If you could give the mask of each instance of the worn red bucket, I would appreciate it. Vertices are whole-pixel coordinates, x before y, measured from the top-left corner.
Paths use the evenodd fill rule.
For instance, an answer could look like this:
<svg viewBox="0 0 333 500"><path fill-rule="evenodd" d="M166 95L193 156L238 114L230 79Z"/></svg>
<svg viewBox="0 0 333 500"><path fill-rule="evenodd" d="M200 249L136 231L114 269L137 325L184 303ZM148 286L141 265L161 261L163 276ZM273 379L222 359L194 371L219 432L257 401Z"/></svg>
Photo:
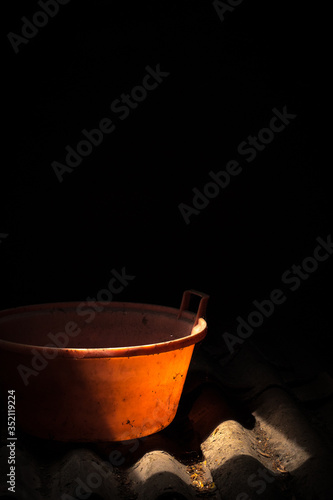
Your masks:
<svg viewBox="0 0 333 500"><path fill-rule="evenodd" d="M207 326L204 316L208 299L208 295L192 290L184 291L180 309L156 305L114 302L110 303L99 303L103 308L90 323L87 315L80 314L79 303L55 303L14 308L0 312L0 363L2 396L6 399L9 388L16 391L17 421L22 430L36 436L64 441L120 441L148 435L157 432L170 424L176 413L195 344L205 338ZM188 311L189 301L193 294L201 297L197 313Z"/></svg>

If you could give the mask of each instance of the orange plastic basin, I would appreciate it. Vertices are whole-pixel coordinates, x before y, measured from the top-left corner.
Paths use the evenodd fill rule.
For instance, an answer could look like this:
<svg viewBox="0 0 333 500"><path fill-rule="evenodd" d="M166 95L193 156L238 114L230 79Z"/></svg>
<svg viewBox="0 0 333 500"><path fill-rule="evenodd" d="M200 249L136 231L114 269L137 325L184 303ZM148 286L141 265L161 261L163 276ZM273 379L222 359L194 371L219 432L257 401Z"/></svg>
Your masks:
<svg viewBox="0 0 333 500"><path fill-rule="evenodd" d="M16 400L16 421L22 430L35 436L62 441L121 441L145 436L161 430L171 423L176 413L195 344L205 338L207 327L204 317L208 296L192 289L184 292L180 309L154 305L115 302L111 303L55 303L14 308L0 312L0 347L1 393L7 402L7 390L15 390ZM192 293L201 297L197 314L187 310Z"/></svg>

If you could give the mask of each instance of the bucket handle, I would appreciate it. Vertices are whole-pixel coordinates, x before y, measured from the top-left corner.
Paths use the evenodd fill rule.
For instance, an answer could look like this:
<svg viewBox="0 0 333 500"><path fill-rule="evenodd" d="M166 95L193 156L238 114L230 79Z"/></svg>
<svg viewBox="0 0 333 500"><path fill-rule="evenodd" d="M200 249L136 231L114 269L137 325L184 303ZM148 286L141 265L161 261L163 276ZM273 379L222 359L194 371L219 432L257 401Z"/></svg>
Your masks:
<svg viewBox="0 0 333 500"><path fill-rule="evenodd" d="M184 310L187 310L190 302L191 296L194 295L201 297L200 303L199 304L197 313L193 327L194 326L196 326L199 320L199 318L204 316L206 311L207 303L209 298L208 294L191 289L189 290L184 291L177 319L180 319L182 314Z"/></svg>

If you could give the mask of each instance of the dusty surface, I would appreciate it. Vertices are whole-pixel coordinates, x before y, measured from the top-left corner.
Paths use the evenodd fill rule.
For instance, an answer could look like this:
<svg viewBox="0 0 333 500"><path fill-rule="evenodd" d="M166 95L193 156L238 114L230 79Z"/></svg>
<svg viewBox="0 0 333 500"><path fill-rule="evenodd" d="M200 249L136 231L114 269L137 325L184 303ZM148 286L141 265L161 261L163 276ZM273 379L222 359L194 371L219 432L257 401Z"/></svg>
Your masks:
<svg viewBox="0 0 333 500"><path fill-rule="evenodd" d="M218 361L203 349L197 349L188 376L177 415L172 424L161 432L146 438L126 443L109 443L77 445L43 441L20 433L17 445L17 483L16 494L9 497L3 475L1 476L0 499L15 498L19 500L76 500L80 498L132 500L173 500L209 498L216 500L246 500L251 498L293 500L331 500L330 473L333 468L332 459L333 427L333 381L328 373L322 372L304 380L291 375L271 364L253 346L249 345L226 363ZM2 426L1 470L6 470L7 452L5 430Z"/></svg>

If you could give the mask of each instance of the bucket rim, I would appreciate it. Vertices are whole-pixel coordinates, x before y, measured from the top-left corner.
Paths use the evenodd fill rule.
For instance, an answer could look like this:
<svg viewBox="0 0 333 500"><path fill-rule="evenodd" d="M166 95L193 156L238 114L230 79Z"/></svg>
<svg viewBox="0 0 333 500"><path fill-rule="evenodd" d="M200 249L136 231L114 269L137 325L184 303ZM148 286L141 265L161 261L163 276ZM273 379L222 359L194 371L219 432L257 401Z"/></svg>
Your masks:
<svg viewBox="0 0 333 500"><path fill-rule="evenodd" d="M57 357L78 359L89 358L116 358L121 357L144 356L177 350L194 345L205 338L207 331L207 324L204 318L200 317L197 324L192 329L190 335L167 341L151 344L143 344L132 346L112 347L90 348L82 348L50 347L38 345L20 343L1 339L0 333L0 349L3 350L27 355L31 351L37 352L52 360L52 357ZM104 310L99 313L107 312L107 310L128 312L133 311L145 313L151 313L174 317L177 322L194 323L196 318L196 314L189 311L184 311L181 318L179 317L179 309L167 306L153 304L129 302L124 302L70 301L68 302L51 302L21 306L5 309L0 311L0 327L2 321L27 316L34 314L59 311L74 310L82 303L103 305Z"/></svg>

